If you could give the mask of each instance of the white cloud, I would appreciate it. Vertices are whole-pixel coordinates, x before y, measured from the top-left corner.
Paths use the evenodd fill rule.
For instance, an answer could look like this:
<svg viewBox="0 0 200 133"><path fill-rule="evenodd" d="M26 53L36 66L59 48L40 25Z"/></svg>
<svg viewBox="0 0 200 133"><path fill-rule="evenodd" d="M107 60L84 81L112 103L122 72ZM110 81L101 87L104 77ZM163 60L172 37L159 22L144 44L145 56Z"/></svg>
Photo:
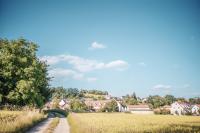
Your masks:
<svg viewBox="0 0 200 133"><path fill-rule="evenodd" d="M112 61L106 64L105 65L106 68L113 68L117 70L124 70L126 67L127 69L128 63L122 60L115 60L117 61Z"/></svg>
<svg viewBox="0 0 200 133"><path fill-rule="evenodd" d="M38 58L42 61L47 61L48 64L51 65L59 63L61 60L62 59L58 56L42 56L44 57L40 57Z"/></svg>
<svg viewBox="0 0 200 133"><path fill-rule="evenodd" d="M107 63L96 61L98 60L94 60L83 58L78 56L66 55L58 55L56 56L46 56L40 57L40 60L45 61L47 61L48 64L53 65L62 62L66 62L68 64L72 65L73 68L81 72L89 72L94 70L107 69L124 70L126 67L127 69L128 63L126 61L120 60L115 60Z"/></svg>
<svg viewBox="0 0 200 133"><path fill-rule="evenodd" d="M87 79L88 82L93 82L97 81L97 78L93 77L90 77L88 78Z"/></svg>
<svg viewBox="0 0 200 133"><path fill-rule="evenodd" d="M93 42L89 48L87 49L91 50L98 49L102 49L106 48L106 46L97 42Z"/></svg>
<svg viewBox="0 0 200 133"><path fill-rule="evenodd" d="M81 73L79 73L75 71L70 69L56 68L55 69L49 70L49 74L51 77L60 78L71 78L76 80L80 80L83 79L84 75Z"/></svg>
<svg viewBox="0 0 200 133"><path fill-rule="evenodd" d="M172 87L169 85L157 84L159 85L155 85L152 89L156 91L167 91L171 90Z"/></svg>
<svg viewBox="0 0 200 133"><path fill-rule="evenodd" d="M147 64L143 62L139 62L138 65L142 67L146 67L147 65Z"/></svg>
<svg viewBox="0 0 200 133"><path fill-rule="evenodd" d="M70 69L56 68L55 69L49 70L49 76L57 79L70 79L81 80L85 81L84 80L88 82L93 82L97 81L97 78L95 77L85 77L83 73L80 73L76 71Z"/></svg>

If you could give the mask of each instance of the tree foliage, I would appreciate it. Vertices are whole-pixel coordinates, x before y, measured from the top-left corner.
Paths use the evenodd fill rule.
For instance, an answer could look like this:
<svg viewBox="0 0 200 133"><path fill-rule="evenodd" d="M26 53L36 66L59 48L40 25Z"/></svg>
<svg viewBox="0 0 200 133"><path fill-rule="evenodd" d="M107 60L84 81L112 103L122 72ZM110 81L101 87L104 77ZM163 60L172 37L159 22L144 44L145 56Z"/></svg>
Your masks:
<svg viewBox="0 0 200 133"><path fill-rule="evenodd" d="M173 95L167 95L164 97L165 103L166 105L170 105L177 100L176 99Z"/></svg>
<svg viewBox="0 0 200 133"><path fill-rule="evenodd" d="M128 104L129 105L134 105L138 104L138 100L137 99L136 94L134 91L133 94L129 95L128 94L125 96L123 96L123 99L124 103Z"/></svg>
<svg viewBox="0 0 200 133"><path fill-rule="evenodd" d="M90 94L99 95L108 95L108 92L106 91L96 90L92 89L94 90L88 90L82 89L80 92L84 94L86 93Z"/></svg>
<svg viewBox="0 0 200 133"><path fill-rule="evenodd" d="M0 100L1 104L9 103L12 104L22 105L42 106L48 96L48 82L49 80L47 71L47 67L49 67L44 63L46 62L42 62L37 58L36 53L38 47L35 43L29 42L24 39L12 40L10 41L6 39L0 39L0 94Z"/></svg>
<svg viewBox="0 0 200 133"><path fill-rule="evenodd" d="M194 98L189 98L189 102L192 104L200 104L200 98L198 97Z"/></svg>
<svg viewBox="0 0 200 133"><path fill-rule="evenodd" d="M118 112L118 106L116 101L112 100L111 102L106 103L106 105L100 110L103 112Z"/></svg>
<svg viewBox="0 0 200 133"><path fill-rule="evenodd" d="M147 100L148 102L152 107L153 108L157 108L161 106L164 106L166 103L164 98L158 95L154 95L156 96L149 96Z"/></svg>
<svg viewBox="0 0 200 133"><path fill-rule="evenodd" d="M88 110L88 108L84 102L80 100L76 99L73 99L70 103L70 109L74 112L84 112Z"/></svg>
<svg viewBox="0 0 200 133"><path fill-rule="evenodd" d="M54 87L50 89L51 95L51 99L55 99L53 98L60 99L65 99L70 98L68 99L74 98L78 98L82 97L81 93L80 92L77 88L68 88L66 89L62 87Z"/></svg>

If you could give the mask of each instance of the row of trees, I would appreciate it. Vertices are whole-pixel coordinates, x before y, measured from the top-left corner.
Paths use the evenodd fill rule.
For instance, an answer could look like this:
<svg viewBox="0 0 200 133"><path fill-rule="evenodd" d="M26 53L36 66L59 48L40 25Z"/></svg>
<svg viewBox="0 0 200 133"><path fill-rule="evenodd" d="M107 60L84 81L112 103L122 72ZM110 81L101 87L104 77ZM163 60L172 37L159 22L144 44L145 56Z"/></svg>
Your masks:
<svg viewBox="0 0 200 133"><path fill-rule="evenodd" d="M56 87L52 87L51 89L50 87L51 97L53 100L54 98L61 99L65 99L70 98L68 99L76 98L89 97L87 96L85 95L88 94L99 95L100 99L103 95L107 95L108 93L109 92L98 90L88 90L82 89L80 90L76 88L70 88Z"/></svg>
<svg viewBox="0 0 200 133"><path fill-rule="evenodd" d="M143 101L141 98L136 96L135 91L134 93L130 95L126 94L128 95L122 97L123 101L125 104L134 105L139 104L144 102L150 105L151 108L158 108L165 105L170 105L174 102L177 101L182 102L186 102L192 104L200 104L200 98L191 98L188 100L184 98L180 97L181 98L177 98L172 95L166 95L162 97L158 95L151 96L151 94L148 98L147 96L147 99Z"/></svg>
<svg viewBox="0 0 200 133"><path fill-rule="evenodd" d="M48 76L47 67L48 67L45 62L41 62L37 57L36 54L38 47L35 43L27 41L24 39L12 40L10 41L6 39L0 39L0 103L1 105L8 104L13 104L22 106L26 105L39 107L43 105L46 100L48 99L49 93L48 84L50 79Z"/></svg>
<svg viewBox="0 0 200 133"><path fill-rule="evenodd" d="M88 90L82 89L80 92L84 94L88 94L101 95L108 95L108 92L106 91L97 90L93 89L94 90Z"/></svg>
<svg viewBox="0 0 200 133"><path fill-rule="evenodd" d="M152 108L156 108L166 105L170 105L177 100L176 99L173 95L167 95L163 97L159 96L160 95L156 95L154 96L149 96L147 99L147 103L149 103L151 107Z"/></svg>

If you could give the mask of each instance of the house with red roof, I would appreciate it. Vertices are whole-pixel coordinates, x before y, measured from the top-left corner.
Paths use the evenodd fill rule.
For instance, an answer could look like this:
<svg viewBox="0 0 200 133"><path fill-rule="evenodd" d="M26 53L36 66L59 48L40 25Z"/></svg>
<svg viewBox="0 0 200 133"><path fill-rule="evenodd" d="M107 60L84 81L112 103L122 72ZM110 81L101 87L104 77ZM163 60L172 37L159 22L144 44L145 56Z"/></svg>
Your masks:
<svg viewBox="0 0 200 133"><path fill-rule="evenodd" d="M192 113L191 110L192 107L191 104L184 102L175 102L171 104L171 111L170 109L171 114L176 115L184 115Z"/></svg>
<svg viewBox="0 0 200 133"><path fill-rule="evenodd" d="M195 104L197 105L193 105L192 110L192 114L194 114L199 115L200 113L200 104Z"/></svg>
<svg viewBox="0 0 200 133"><path fill-rule="evenodd" d="M135 114L154 114L153 110L151 109L150 108L148 104L141 104L137 105L127 105L127 111L128 111Z"/></svg>

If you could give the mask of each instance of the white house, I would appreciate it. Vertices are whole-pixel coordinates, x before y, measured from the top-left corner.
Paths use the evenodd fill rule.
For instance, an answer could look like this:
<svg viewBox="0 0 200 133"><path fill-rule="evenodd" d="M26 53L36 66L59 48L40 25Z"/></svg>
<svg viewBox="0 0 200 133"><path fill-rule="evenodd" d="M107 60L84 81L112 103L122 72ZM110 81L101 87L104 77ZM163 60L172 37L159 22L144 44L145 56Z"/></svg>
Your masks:
<svg viewBox="0 0 200 133"><path fill-rule="evenodd" d="M146 104L140 104L138 105L127 105L127 111L130 111L131 113L138 114L154 114L153 110L149 108L150 107Z"/></svg>
<svg viewBox="0 0 200 133"><path fill-rule="evenodd" d="M171 114L176 115L184 115L188 113L191 113L191 105L187 103L183 102L175 102L171 104L171 111L170 109Z"/></svg>
<svg viewBox="0 0 200 133"><path fill-rule="evenodd" d="M70 108L69 101L65 100L66 99L62 99L59 103L60 108L66 110L64 109L69 109Z"/></svg>
<svg viewBox="0 0 200 133"><path fill-rule="evenodd" d="M127 107L124 105L123 105L121 101L116 101L118 106L118 110L119 112L123 112L127 111Z"/></svg>
<svg viewBox="0 0 200 133"><path fill-rule="evenodd" d="M200 108L200 104L197 104L193 106L192 109L192 114L196 114L199 115L200 113L199 114Z"/></svg>

